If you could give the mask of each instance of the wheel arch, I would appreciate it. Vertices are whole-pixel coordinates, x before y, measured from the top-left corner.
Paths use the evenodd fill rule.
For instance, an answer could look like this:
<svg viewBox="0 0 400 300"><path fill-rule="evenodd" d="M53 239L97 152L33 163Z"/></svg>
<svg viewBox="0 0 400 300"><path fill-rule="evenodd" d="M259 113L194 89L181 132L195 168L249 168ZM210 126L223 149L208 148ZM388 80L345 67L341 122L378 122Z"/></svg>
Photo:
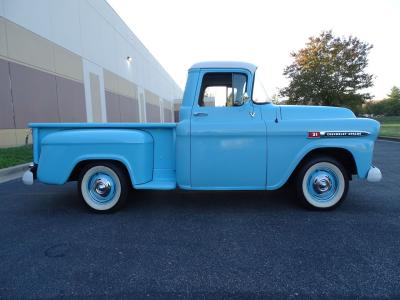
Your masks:
<svg viewBox="0 0 400 300"><path fill-rule="evenodd" d="M344 148L338 147L325 147L321 148L317 148L313 149L306 154L302 158L293 171L291 175L289 180L292 180L296 176L303 165L313 158L319 156L328 156L333 158L340 162L346 170L348 174L349 179L351 180L352 176L357 174L357 165L354 157L352 153L348 150Z"/></svg>
<svg viewBox="0 0 400 300"><path fill-rule="evenodd" d="M81 171L87 166L91 164L112 163L113 163L119 166L124 171L127 178L131 180L132 184L132 186L134 186L133 175L133 171L125 163L120 160L116 159L83 159L76 163L72 170L70 175L68 179L68 181L78 181Z"/></svg>

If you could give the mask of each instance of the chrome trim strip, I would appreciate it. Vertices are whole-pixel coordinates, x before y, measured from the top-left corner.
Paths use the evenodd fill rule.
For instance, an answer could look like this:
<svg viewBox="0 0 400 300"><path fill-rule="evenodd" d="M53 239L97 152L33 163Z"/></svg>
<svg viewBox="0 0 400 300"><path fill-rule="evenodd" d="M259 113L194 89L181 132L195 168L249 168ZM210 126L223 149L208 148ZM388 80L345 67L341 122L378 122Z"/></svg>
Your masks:
<svg viewBox="0 0 400 300"><path fill-rule="evenodd" d="M323 138L328 138L347 137L361 137L370 135L370 132L364 131L350 130L348 131L320 131L320 137Z"/></svg>

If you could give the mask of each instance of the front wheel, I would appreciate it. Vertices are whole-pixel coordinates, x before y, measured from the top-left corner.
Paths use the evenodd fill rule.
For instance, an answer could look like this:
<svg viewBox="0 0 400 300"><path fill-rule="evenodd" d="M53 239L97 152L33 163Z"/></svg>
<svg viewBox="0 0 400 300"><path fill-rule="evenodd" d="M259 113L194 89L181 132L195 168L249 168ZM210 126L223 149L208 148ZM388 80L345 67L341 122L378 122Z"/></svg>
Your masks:
<svg viewBox="0 0 400 300"><path fill-rule="evenodd" d="M298 196L303 205L309 208L320 210L327 210L332 209L340 205L346 197L347 195L349 183L348 175L343 165L334 159L329 157L316 157L303 165L298 173L297 182L297 190Z"/></svg>
<svg viewBox="0 0 400 300"><path fill-rule="evenodd" d="M88 206L95 211L100 212L104 212L114 210L122 206L126 200L128 194L129 188L126 175L123 169L117 164L109 162L100 162L98 163L90 164L83 169L80 175L80 179L78 185L81 196Z"/></svg>

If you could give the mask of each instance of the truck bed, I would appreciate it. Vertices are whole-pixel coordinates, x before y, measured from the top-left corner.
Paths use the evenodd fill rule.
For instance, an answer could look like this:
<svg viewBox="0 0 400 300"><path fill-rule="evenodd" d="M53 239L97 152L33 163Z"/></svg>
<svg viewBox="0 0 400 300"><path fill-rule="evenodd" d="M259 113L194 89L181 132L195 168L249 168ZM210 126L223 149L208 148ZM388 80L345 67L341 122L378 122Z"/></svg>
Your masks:
<svg viewBox="0 0 400 300"><path fill-rule="evenodd" d="M140 168L146 169L150 166L153 170L151 174L139 176L137 172L131 174L132 182L135 188L146 189L173 189L176 187L175 162L175 133L176 123L32 123L28 126L32 128L34 151L34 163L38 165L38 176L48 177L47 173L54 173L54 182L48 182L58 184L68 179L58 174L63 174L64 170L72 167L68 164L64 163L63 159L68 160L68 154L70 150L79 151L76 148L86 147L84 153L88 152L88 149L93 149L94 154L101 148L105 148L101 151L108 151L112 154L119 149L125 147L124 151L127 164L131 163L140 164ZM152 148L148 148L147 153L152 151L150 161L137 162L138 158L131 150L127 150L128 144L121 132L130 134L130 130L134 132L142 131L148 133L151 137ZM57 165L58 171L54 171L47 169L41 172L41 164L40 159L44 142L48 148L47 142L51 135L53 142L53 148L51 152L56 154L59 158ZM66 140L67 131L74 132L70 136L73 140ZM58 135L63 135L57 142L53 139ZM141 175L147 172L140 172ZM49 181L48 179L43 182Z"/></svg>

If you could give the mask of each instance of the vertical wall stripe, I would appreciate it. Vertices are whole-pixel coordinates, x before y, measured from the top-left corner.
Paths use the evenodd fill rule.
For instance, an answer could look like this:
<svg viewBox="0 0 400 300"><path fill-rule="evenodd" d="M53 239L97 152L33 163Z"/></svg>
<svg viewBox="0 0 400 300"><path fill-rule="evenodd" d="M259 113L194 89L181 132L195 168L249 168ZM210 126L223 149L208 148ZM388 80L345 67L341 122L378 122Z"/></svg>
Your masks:
<svg viewBox="0 0 400 300"><path fill-rule="evenodd" d="M83 74L85 90L85 98L87 117L88 122L95 122L93 116L93 107L92 100L93 94L92 96L91 88L90 73L97 75L99 80L99 92L101 116L101 122L107 122L106 103L105 98L104 77L103 72L103 68L85 59L81 59L83 60Z"/></svg>
<svg viewBox="0 0 400 300"><path fill-rule="evenodd" d="M159 98L159 103L160 103L159 107L160 111L160 121L163 122L164 122L164 105L163 101L164 103L163 99Z"/></svg>
<svg viewBox="0 0 400 300"><path fill-rule="evenodd" d="M99 76L91 72L89 73L90 83L91 101L92 107L92 111L93 121L96 122L101 122L103 118L102 107L101 109L100 89Z"/></svg>
<svg viewBox="0 0 400 300"><path fill-rule="evenodd" d="M57 108L58 118L60 121L61 123L61 117L60 106L60 102L58 92L59 89L58 88L57 79L55 75L54 77L54 82L56 90L56 94Z"/></svg>
<svg viewBox="0 0 400 300"><path fill-rule="evenodd" d="M146 102L144 90L142 87L138 87L139 89L139 100L141 104L140 109L141 109L141 113L142 119L141 117L141 122L147 122L146 106Z"/></svg>
<svg viewBox="0 0 400 300"><path fill-rule="evenodd" d="M11 97L12 108L13 118L14 128L16 128L16 117L14 104L13 93L12 85L11 74L11 67L9 62L6 64L8 64L9 80L9 85Z"/></svg>

